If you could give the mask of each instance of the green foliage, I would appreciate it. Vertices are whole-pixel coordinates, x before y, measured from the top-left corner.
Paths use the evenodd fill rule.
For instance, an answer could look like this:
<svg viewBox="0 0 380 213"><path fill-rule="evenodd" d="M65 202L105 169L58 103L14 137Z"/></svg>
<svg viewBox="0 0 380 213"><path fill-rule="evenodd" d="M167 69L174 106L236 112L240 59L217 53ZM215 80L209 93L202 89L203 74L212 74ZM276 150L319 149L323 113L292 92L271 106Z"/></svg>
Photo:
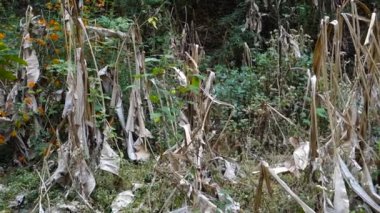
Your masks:
<svg viewBox="0 0 380 213"><path fill-rule="evenodd" d="M255 32L251 32L247 30L243 30L244 24L239 20L244 20L245 13L244 4L242 4L234 10L233 13L227 15L223 17L217 22L216 29L212 29L216 34L216 38L213 39L214 42L219 42L210 45L218 45L216 51L211 54L213 63L218 64L223 64L234 67L239 67L241 64L244 41L250 46L255 46L258 36ZM224 38L220 36L220 32L225 32Z"/></svg>
<svg viewBox="0 0 380 213"><path fill-rule="evenodd" d="M114 18L110 18L106 16L101 16L101 17L97 19L97 23L107 28L124 32L128 32L133 23L134 22L130 19L122 17Z"/></svg>
<svg viewBox="0 0 380 213"><path fill-rule="evenodd" d="M16 78L13 72L8 69L15 67L13 66L16 64L23 65L27 65L27 64L24 60L20 58L15 54L13 54L5 43L0 40L0 80L15 80Z"/></svg>

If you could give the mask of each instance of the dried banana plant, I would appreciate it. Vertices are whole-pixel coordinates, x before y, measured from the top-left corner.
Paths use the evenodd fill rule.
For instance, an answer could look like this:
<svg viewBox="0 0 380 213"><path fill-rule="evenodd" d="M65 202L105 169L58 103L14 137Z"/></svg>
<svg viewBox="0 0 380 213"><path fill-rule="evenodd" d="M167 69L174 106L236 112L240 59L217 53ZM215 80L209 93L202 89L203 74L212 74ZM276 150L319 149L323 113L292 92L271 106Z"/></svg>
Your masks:
<svg viewBox="0 0 380 213"><path fill-rule="evenodd" d="M313 65L313 70L317 79L312 84L313 91L312 96L312 124L315 117L315 109L321 107L327 109L329 120L330 135L326 140L316 143L316 133L319 129L318 125L314 125L311 135L311 160L318 163L314 163L314 171L318 171L321 177L317 180L324 187L322 205L324 211L350 212L350 200L355 199L347 192L351 189L356 195L362 198L363 202L377 212L379 211L379 195L375 192L370 174L371 170L379 166L373 163L377 156L370 150L375 141L371 135L371 124L375 124L379 117L378 105L379 95L378 90L380 77L379 72L380 51L379 44L380 34L379 28L380 24L375 12L371 13L365 5L359 1L350 1L343 4L339 9L337 19L331 21L325 17L321 22L321 30L315 47ZM346 65L346 60L353 62L351 72L347 72ZM351 49L354 53L349 56L347 52ZM333 195L329 189L334 189ZM318 86L317 90L313 84Z"/></svg>
<svg viewBox="0 0 380 213"><path fill-rule="evenodd" d="M169 178L192 202L194 206L204 212L221 212L225 211L234 212L238 212L240 208L238 203L234 201L231 197L222 193L218 184L208 177L209 169L207 166L209 161L221 162L226 169L223 176L228 180L233 182L236 178L236 173L239 167L235 162L216 156L210 145L212 133L208 131L210 119L210 110L212 105L216 104L232 108L232 105L216 100L212 94L213 83L215 78L215 73L208 70L208 75L202 82L198 84L199 79L195 78L201 74L198 65L202 59L202 52L197 44L188 44L189 52L185 52L186 58L186 71L180 69L176 67L173 68L177 78L178 84L183 87L197 86L197 90L190 90L185 97L188 103L181 111L179 118L179 126L182 127L184 134L184 139L176 145L170 148L161 156L155 169L159 175ZM209 196L214 197L218 195L219 201L228 203L224 209L220 209ZM186 179L189 176L194 177L190 180ZM223 132L218 133L223 135Z"/></svg>
<svg viewBox="0 0 380 213"><path fill-rule="evenodd" d="M58 152L59 153L58 166L56 170L46 182L47 187L55 183L71 184L83 200L89 205L87 201L89 197L96 185L94 176L89 165L92 162L96 162L92 153L96 148L91 149L88 147L99 147L102 140L94 118L93 104L89 102L88 98L89 80L89 74L87 70L87 64L84 57L85 39L85 33L81 19L82 1L65 0L62 4L62 8L65 25L65 33L67 52L67 63L74 66L68 66L67 82L68 90L66 94L65 105L62 116L68 123L68 139L61 147Z"/></svg>
<svg viewBox="0 0 380 213"><path fill-rule="evenodd" d="M148 82L146 78L135 78L134 82L134 86L132 89L129 100L129 108L128 115L125 128L128 137L126 142L129 160L147 160L150 155L147 148L148 144L147 139L152 137L152 135L148 129L146 128L143 104L143 100L147 102L149 113L152 114L153 112L153 107L150 101L148 92L147 87ZM145 72L145 58L144 53L140 47L142 40L140 32L138 26L134 26L131 31L131 35L134 51L135 61L135 76L144 76Z"/></svg>
<svg viewBox="0 0 380 213"><path fill-rule="evenodd" d="M294 153L294 166L281 168L270 168L266 162L261 162L259 184L254 202L255 210L259 211L262 198L262 189L265 181L268 187L270 180L267 176L271 175L306 212L315 212L302 201L277 174L284 172L292 172L299 176L298 170L302 170L309 166L312 175L313 187L320 188L315 210L326 212L349 212L357 206L350 204L359 197L364 206L369 211L380 212L380 197L376 191L371 176L380 167L377 163L379 157L372 148L379 140L371 134L375 125L379 125L379 87L380 77L379 72L380 50L380 23L376 13L370 11L361 1L343 1L342 5L337 12L337 19L331 21L327 16L321 22L321 29L315 46L313 62L313 69L314 75L309 74L309 84L311 91L310 115L311 114L310 142L304 142L301 147L298 140L293 138L290 140L296 149ZM328 115L328 133L321 131L323 124L318 120L317 110L324 107Z"/></svg>

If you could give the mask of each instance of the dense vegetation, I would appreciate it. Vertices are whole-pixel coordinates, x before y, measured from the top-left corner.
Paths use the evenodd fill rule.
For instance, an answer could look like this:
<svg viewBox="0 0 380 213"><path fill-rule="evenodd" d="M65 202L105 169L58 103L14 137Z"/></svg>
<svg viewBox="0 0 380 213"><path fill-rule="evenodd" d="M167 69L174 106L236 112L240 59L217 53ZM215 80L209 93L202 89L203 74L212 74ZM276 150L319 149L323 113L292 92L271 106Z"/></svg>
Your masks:
<svg viewBox="0 0 380 213"><path fill-rule="evenodd" d="M379 103L380 25L375 1L227 0L194 1L178 0L73 0L0 1L0 10L4 15L0 24L0 208L4 213L17 210L47 212L241 212L380 212L380 198L377 187L380 181L379 145L380 125Z"/></svg>

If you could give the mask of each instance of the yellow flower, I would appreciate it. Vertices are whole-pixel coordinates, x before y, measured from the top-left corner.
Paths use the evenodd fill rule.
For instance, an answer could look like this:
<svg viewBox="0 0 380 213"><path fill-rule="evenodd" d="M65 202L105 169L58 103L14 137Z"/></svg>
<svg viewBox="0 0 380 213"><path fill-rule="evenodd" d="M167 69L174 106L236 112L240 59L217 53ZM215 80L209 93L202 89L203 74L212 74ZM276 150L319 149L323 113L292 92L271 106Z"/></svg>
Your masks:
<svg viewBox="0 0 380 213"><path fill-rule="evenodd" d="M16 137L17 135L17 134L16 130L13 130L10 135L12 136L10 137Z"/></svg>
<svg viewBox="0 0 380 213"><path fill-rule="evenodd" d="M4 33L0 33L0 40L4 39L6 36Z"/></svg>
<svg viewBox="0 0 380 213"><path fill-rule="evenodd" d="M24 122L28 122L30 119L30 118L29 114L24 112L22 115L22 118Z"/></svg>
<svg viewBox="0 0 380 213"><path fill-rule="evenodd" d="M60 64L60 60L56 58L52 60L52 63L55 64Z"/></svg>
<svg viewBox="0 0 380 213"><path fill-rule="evenodd" d="M45 6L48 7L46 8L50 10L53 9L53 6L51 2L48 3L47 2Z"/></svg>

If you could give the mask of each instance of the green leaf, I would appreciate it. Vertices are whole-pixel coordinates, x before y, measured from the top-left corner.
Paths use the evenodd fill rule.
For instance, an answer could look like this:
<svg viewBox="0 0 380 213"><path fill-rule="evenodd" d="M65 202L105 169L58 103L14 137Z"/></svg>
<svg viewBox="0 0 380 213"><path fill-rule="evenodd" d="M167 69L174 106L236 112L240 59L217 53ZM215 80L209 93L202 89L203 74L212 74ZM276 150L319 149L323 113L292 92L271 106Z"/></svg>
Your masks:
<svg viewBox="0 0 380 213"><path fill-rule="evenodd" d="M0 79L5 80L16 80L16 78L11 71L8 71L4 69L0 68Z"/></svg>
<svg viewBox="0 0 380 213"><path fill-rule="evenodd" d="M162 114L160 113L152 113L151 115L151 119L156 123L160 122L161 120Z"/></svg>
<svg viewBox="0 0 380 213"><path fill-rule="evenodd" d="M12 61L21 65L23 65L27 66L27 62L24 60L20 58L16 55L3 55L4 58L8 60Z"/></svg>
<svg viewBox="0 0 380 213"><path fill-rule="evenodd" d="M323 108L317 108L316 111L317 116L322 118L326 118L327 120L327 113L325 109Z"/></svg>
<svg viewBox="0 0 380 213"><path fill-rule="evenodd" d="M161 75L165 73L165 69L161 67L154 67L152 70L152 74L155 76Z"/></svg>
<svg viewBox="0 0 380 213"><path fill-rule="evenodd" d="M156 58L152 57L147 57L149 58L145 58L145 62L147 63L152 62L160 62L160 60Z"/></svg>
<svg viewBox="0 0 380 213"><path fill-rule="evenodd" d="M0 51L4 51L9 49L8 48L4 43L0 41Z"/></svg>
<svg viewBox="0 0 380 213"><path fill-rule="evenodd" d="M160 100L158 96L156 95L150 95L149 98L150 99L152 103L157 104L161 101Z"/></svg>

